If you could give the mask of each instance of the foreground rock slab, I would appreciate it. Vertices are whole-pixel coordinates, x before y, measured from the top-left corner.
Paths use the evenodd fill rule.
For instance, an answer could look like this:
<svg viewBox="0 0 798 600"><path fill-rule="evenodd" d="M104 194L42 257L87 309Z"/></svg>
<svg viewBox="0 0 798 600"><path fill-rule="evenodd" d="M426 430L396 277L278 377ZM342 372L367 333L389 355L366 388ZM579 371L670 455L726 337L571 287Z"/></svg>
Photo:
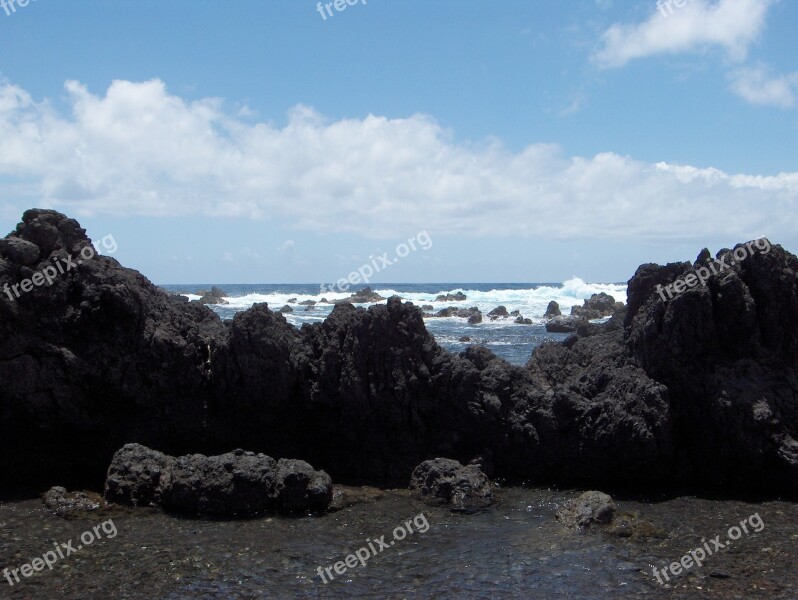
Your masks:
<svg viewBox="0 0 798 600"><path fill-rule="evenodd" d="M116 453L109 468L105 488L105 497L109 502L137 506L160 506L167 511L186 514L231 517L251 517L274 511L289 514L325 511L332 500L332 481L324 471L317 471L305 461L281 459L277 461L269 456L240 450L217 456L191 455L174 458L137 444L128 444Z"/></svg>

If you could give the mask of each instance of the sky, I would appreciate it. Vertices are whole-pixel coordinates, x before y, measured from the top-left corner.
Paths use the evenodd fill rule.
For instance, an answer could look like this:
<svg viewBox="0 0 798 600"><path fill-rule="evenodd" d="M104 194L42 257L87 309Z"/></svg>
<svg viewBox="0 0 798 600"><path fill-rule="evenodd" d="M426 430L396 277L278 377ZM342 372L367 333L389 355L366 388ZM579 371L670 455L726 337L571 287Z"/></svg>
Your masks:
<svg viewBox="0 0 798 600"><path fill-rule="evenodd" d="M704 246L713 251L764 236L795 253L798 247L798 3L790 0L501 0L339 0L338 6L306 0L32 0L0 1L0 236L13 230L28 207L53 208L77 219L93 239L114 236L116 259L158 283L331 283L412 239L430 239L376 274L371 282L556 282L578 277L591 282L626 282L640 263L693 260Z"/></svg>

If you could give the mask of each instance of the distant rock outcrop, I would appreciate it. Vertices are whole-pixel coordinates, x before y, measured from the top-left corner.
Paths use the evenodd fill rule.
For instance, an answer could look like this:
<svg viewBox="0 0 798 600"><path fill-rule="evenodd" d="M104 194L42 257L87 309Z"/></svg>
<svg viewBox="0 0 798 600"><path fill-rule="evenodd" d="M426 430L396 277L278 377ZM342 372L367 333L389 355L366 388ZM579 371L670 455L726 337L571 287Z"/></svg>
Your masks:
<svg viewBox="0 0 798 600"><path fill-rule="evenodd" d="M369 286L355 292L348 298L333 301L333 304L338 304L371 303L383 301L385 298L376 293Z"/></svg>
<svg viewBox="0 0 798 600"><path fill-rule="evenodd" d="M585 300L583 307L573 306L571 310L571 315L590 320L611 316L617 311L624 307L623 303L616 302L614 298L603 292L599 294L593 294L589 299Z"/></svg>
<svg viewBox="0 0 798 600"><path fill-rule="evenodd" d="M460 292L456 292L455 294L448 293L439 295L436 297L436 301L441 302L462 301L466 301L467 297L464 293Z"/></svg>
<svg viewBox="0 0 798 600"><path fill-rule="evenodd" d="M548 305L544 315L544 319L549 319L560 316L562 315L558 302L551 300Z"/></svg>
<svg viewBox="0 0 798 600"><path fill-rule="evenodd" d="M225 300L226 294L224 291L217 287L213 286L210 291L206 291L202 290L196 293L202 297L198 301L199 303L204 304L225 305L229 302Z"/></svg>

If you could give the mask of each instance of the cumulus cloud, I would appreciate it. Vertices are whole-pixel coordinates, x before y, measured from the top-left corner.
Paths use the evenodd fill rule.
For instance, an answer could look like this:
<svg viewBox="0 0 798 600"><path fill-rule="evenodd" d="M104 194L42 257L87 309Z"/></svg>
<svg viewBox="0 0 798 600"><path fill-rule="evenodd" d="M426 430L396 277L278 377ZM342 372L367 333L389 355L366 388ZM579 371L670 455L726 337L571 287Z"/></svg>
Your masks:
<svg viewBox="0 0 798 600"><path fill-rule="evenodd" d="M792 108L796 102L795 95L798 88L798 72L782 76L774 76L766 67L760 67L739 69L731 74L731 86L733 91L749 103L784 108Z"/></svg>
<svg viewBox="0 0 798 600"><path fill-rule="evenodd" d="M713 3L706 0L660 0L655 8L652 1L652 14L640 24L615 24L605 31L598 49L592 57L599 66L606 68L620 67L632 60L655 55L702 51L714 47L721 47L732 60L741 60L746 57L749 47L763 31L767 12L774 0L719 0Z"/></svg>
<svg viewBox="0 0 798 600"><path fill-rule="evenodd" d="M32 205L51 206L74 215L195 215L275 219L301 229L323 232L345 232L392 239L423 228L437 234L538 236L544 238L698 239L724 234L740 239L773 226L772 214L794 215L798 189L798 174L728 174L712 168L647 163L609 152L590 157L566 156L557 145L535 144L513 153L496 140L479 145L457 143L432 117L421 115L393 119L378 116L330 121L310 107L296 106L284 126L246 121L216 98L189 102L169 93L161 80L142 82L114 81L104 95L94 95L78 82L66 83L70 110L64 115L46 101L36 101L25 91L11 84L0 85L0 197L22 209ZM779 227L790 227L796 218L782 218Z"/></svg>

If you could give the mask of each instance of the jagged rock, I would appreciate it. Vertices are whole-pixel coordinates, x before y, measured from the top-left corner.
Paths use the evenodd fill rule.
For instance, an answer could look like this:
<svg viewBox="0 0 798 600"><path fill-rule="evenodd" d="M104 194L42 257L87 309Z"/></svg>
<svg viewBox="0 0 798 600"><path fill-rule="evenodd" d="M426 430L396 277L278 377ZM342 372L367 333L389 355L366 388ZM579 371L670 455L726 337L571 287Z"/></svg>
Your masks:
<svg viewBox="0 0 798 600"><path fill-rule="evenodd" d="M429 304L424 304L426 305L422 305L421 308L424 311L432 311L434 310L434 306Z"/></svg>
<svg viewBox="0 0 798 600"><path fill-rule="evenodd" d="M583 307L575 306L571 307L571 315L581 317L588 320L592 320L610 316L617 310L623 308L623 303L616 302L614 298L603 292L599 294L593 294L590 298L585 300Z"/></svg>
<svg viewBox="0 0 798 600"><path fill-rule="evenodd" d="M376 293L369 286L355 292L348 298L333 301L333 304L338 304L371 303L383 301L385 298Z"/></svg>
<svg viewBox="0 0 798 600"><path fill-rule="evenodd" d="M568 501L555 515L557 520L567 528L583 530L598 525L610 525L617 511L617 505L609 495L598 491L587 491L574 500Z"/></svg>
<svg viewBox="0 0 798 600"><path fill-rule="evenodd" d="M521 316L520 310L514 310L509 313L511 317L512 316L516 317Z"/></svg>
<svg viewBox="0 0 798 600"><path fill-rule="evenodd" d="M202 296L198 301L199 303L204 304L225 305L230 303L226 300L225 301L226 293L218 287L213 286L210 291L201 291L197 294Z"/></svg>
<svg viewBox="0 0 798 600"><path fill-rule="evenodd" d="M297 298L295 297L291 297L293 298L290 298L286 301L288 305L289 304L293 304L297 302Z"/></svg>
<svg viewBox="0 0 798 600"><path fill-rule="evenodd" d="M290 306L286 304L277 312L284 313L293 313L294 309Z"/></svg>
<svg viewBox="0 0 798 600"><path fill-rule="evenodd" d="M276 500L277 509L285 513L294 513L311 511L320 512L326 510L332 500L332 483L330 477L323 471L317 471L309 464L300 460L280 459L277 465L277 471L274 496Z"/></svg>
<svg viewBox="0 0 798 600"><path fill-rule="evenodd" d="M139 444L128 444L115 453L107 472L104 494L106 500L113 503L131 506L154 506L160 504L160 496L162 489L162 478L173 466L174 458L146 447Z"/></svg>
<svg viewBox="0 0 798 600"><path fill-rule="evenodd" d="M580 325L584 325L587 324L587 320L582 317L568 316L560 316L558 317L554 317L546 322L546 331L553 333L571 333L577 331Z"/></svg>
<svg viewBox="0 0 798 600"><path fill-rule="evenodd" d="M563 315L562 314L558 302L552 300L549 303L545 312L544 317L545 319L549 319Z"/></svg>
<svg viewBox="0 0 798 600"><path fill-rule="evenodd" d="M501 305L496 308L488 312L488 316L493 320L500 318L507 318L510 316L505 306Z"/></svg>
<svg viewBox="0 0 798 600"><path fill-rule="evenodd" d="M425 328L421 310L396 298L367 309L339 304L325 320L296 329L262 303L240 312L227 324L201 303L177 303L137 272L120 266L113 258L98 255L17 299L0 293L0 480L5 489L25 482L49 486L55 478L71 490L103 475L115 451L133 439L172 455L239 447L286 456L299 456L343 482L400 486L418 464L430 456L447 456L462 462L489 452L498 477L513 481L570 485L722 486L727 495L748 490L798 492L798 409L792 399L798 394L798 323L797 258L775 245L709 277L705 284L664 299L658 287L699 272L702 264L642 265L628 284L628 307L602 325L581 323L563 343L542 343L524 367L514 367L481 346L469 346L460 355L443 351ZM0 285L17 283L28 273L91 244L78 223L54 211L31 210L6 240L25 240L39 248L38 264L24 265L25 256L3 253L0 259ZM727 263L737 248L717 254Z"/></svg>
<svg viewBox="0 0 798 600"><path fill-rule="evenodd" d="M468 298L464 293L460 292L456 292L455 294L448 293L439 295L436 297L436 301L441 302L460 301L464 301Z"/></svg>
<svg viewBox="0 0 798 600"><path fill-rule="evenodd" d="M457 461L443 458L424 461L412 472L409 488L418 492L423 499L432 504L444 504L450 506L451 510L461 512L474 512L492 505L494 501L491 482L477 464L463 465Z"/></svg>

